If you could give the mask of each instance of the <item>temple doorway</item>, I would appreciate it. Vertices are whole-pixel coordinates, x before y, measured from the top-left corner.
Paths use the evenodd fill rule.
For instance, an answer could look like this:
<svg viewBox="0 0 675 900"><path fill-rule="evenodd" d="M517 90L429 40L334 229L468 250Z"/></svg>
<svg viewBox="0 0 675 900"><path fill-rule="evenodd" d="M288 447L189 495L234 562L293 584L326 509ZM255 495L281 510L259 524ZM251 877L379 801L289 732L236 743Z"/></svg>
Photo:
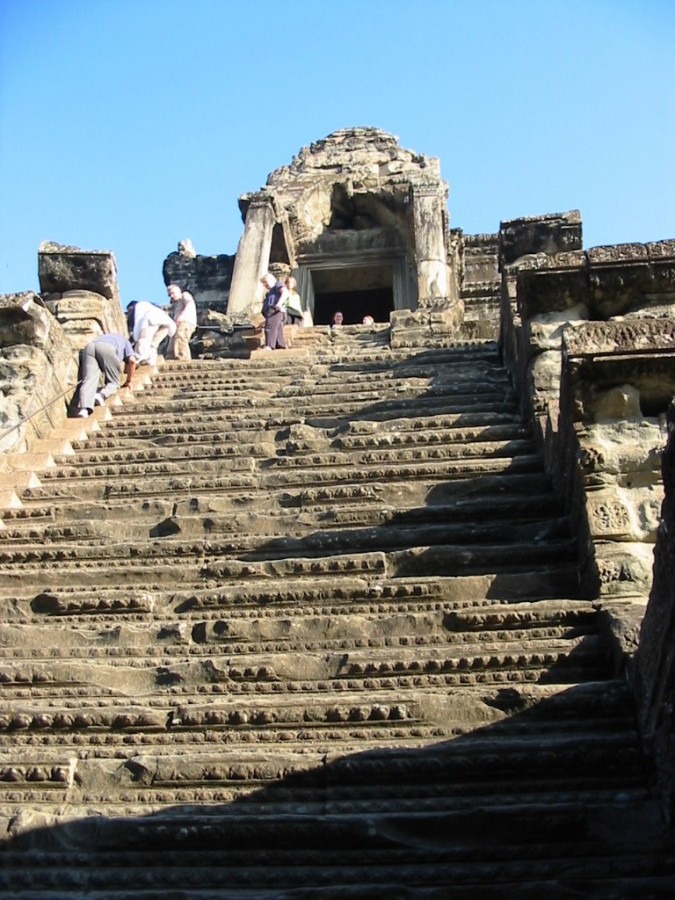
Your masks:
<svg viewBox="0 0 675 900"><path fill-rule="evenodd" d="M307 267L300 274L299 284L304 307L311 310L313 323L317 325L331 324L334 312L339 310L343 313L345 325L361 324L363 317L370 314L376 322L389 323L391 311L396 307L394 292L394 264L388 263L351 266L347 264L331 267L324 265Z"/></svg>
<svg viewBox="0 0 675 900"><path fill-rule="evenodd" d="M370 314L376 322L389 322L390 313L393 309L393 292L391 288L383 288L373 290L334 292L315 295L314 322L317 325L331 324L334 311L342 311L345 325L361 324L363 317Z"/></svg>

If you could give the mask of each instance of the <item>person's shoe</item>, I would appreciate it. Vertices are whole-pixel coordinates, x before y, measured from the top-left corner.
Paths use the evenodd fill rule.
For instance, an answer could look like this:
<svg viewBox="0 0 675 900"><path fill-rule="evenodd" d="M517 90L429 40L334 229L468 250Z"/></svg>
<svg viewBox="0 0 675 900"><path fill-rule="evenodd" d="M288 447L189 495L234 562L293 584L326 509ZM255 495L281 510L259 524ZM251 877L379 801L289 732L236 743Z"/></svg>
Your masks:
<svg viewBox="0 0 675 900"><path fill-rule="evenodd" d="M83 408L77 413L77 417L85 418L89 417L89 410L85 408Z"/></svg>
<svg viewBox="0 0 675 900"><path fill-rule="evenodd" d="M94 405L96 406L100 406L104 405L105 401L105 398L100 393L96 393L94 400Z"/></svg>

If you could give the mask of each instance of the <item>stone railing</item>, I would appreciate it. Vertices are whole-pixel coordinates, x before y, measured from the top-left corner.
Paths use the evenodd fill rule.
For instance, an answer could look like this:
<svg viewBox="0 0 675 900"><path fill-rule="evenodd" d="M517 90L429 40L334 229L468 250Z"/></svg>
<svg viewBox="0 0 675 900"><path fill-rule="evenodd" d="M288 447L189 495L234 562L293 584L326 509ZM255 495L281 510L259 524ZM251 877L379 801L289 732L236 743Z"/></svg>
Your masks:
<svg viewBox="0 0 675 900"><path fill-rule="evenodd" d="M617 667L623 667L635 691L645 736L653 745L666 798L675 796L672 707L675 682L675 656L670 638L675 610L671 497L664 502L664 484L670 489L675 418L670 402L675 395L675 241L565 250L549 245L550 252L529 253L507 263L502 253L502 350L526 412L530 415L556 491L571 512L579 542L580 568L585 595L597 600L614 635ZM511 224L510 244L524 245ZM668 431L671 435L670 449L663 453Z"/></svg>
<svg viewBox="0 0 675 900"><path fill-rule="evenodd" d="M531 416L557 490L576 515L580 533L589 537L582 551L587 591L606 599L630 597L645 603L651 586L652 555L662 498L660 456L665 440L665 413L675 390L675 241L646 245L629 245L527 255L503 267L502 326L504 355L526 409Z"/></svg>

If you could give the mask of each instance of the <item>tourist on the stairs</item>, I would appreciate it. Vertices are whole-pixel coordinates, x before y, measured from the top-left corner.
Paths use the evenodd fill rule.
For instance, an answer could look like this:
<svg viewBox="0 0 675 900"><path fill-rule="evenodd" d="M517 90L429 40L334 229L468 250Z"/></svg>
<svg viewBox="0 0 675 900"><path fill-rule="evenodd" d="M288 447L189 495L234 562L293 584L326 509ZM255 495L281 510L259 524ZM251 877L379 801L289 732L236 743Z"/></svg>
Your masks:
<svg viewBox="0 0 675 900"><path fill-rule="evenodd" d="M177 284L168 284L167 292L172 304L172 316L176 326L176 333L170 338L167 350L167 359L188 360L192 359L189 342L196 328L197 321L196 306L193 296L187 291L183 291Z"/></svg>
<svg viewBox="0 0 675 900"><path fill-rule="evenodd" d="M120 372L122 361L125 365L126 382L122 387L131 389L131 380L136 367L136 359L133 347L127 338L117 332L103 335L88 343L80 353L78 408L77 416L84 418L89 416L95 406L104 404L106 400L120 388ZM101 373L105 384L98 390Z"/></svg>
<svg viewBox="0 0 675 900"><path fill-rule="evenodd" d="M300 297L297 291L297 282L295 278L289 275L284 282L287 291L283 306L287 320L291 325L302 324L304 316Z"/></svg>
<svg viewBox="0 0 675 900"><path fill-rule="evenodd" d="M283 306L287 290L284 284L276 280L271 273L267 273L261 280L266 291L263 302L262 314L265 319L265 350L286 349L284 338L283 328L285 317Z"/></svg>
<svg viewBox="0 0 675 900"><path fill-rule="evenodd" d="M176 332L176 323L166 312L148 301L142 301L129 304L130 331L134 342L138 365L146 364L154 366L157 360L159 346L166 336L172 337Z"/></svg>

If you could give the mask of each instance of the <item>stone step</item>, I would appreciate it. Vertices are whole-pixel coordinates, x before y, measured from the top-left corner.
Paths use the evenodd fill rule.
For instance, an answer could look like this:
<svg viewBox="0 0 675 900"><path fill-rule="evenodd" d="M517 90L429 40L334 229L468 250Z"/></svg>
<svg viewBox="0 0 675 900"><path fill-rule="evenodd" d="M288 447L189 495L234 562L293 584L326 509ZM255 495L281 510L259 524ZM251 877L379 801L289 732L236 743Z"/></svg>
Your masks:
<svg viewBox="0 0 675 900"><path fill-rule="evenodd" d="M444 885L452 884L452 896L462 900L493 900L495 883L512 896L565 900L569 895L560 883L562 879L589 887L587 896L600 894L630 900L672 897L673 854L641 845L627 855L600 849L597 844L567 844L522 863L533 829L522 829L524 843L508 845L508 856L494 853L469 862L406 850L373 851L366 843L355 850L337 851L343 836L318 819L315 834L329 850L310 848L300 855L296 849L282 850L282 831L270 845L273 849L258 848L255 855L237 847L227 854L228 864L222 863L222 852L176 852L186 836L197 837L202 829L170 821L166 827L167 844L143 855L114 846L106 853L81 847L77 855L87 861L74 867L67 852L37 855L35 863L25 851L28 842L18 842L19 851L8 857L6 874L0 874L0 885L10 886L14 900L58 900L84 893L92 900L113 900L129 897L157 900L175 896L206 900L259 900L264 897L286 900L302 897L329 897L333 900L370 900L413 896L419 900L441 900L449 895ZM383 821L373 831L398 834L404 813L393 822ZM211 821L207 831L219 834L222 844L228 843L229 830ZM604 803L597 817L610 821L613 806ZM55 842L66 842L69 826L58 828ZM414 895L406 892L409 883L414 884ZM348 820L343 833L353 834ZM173 855L168 866L164 860Z"/></svg>
<svg viewBox="0 0 675 900"><path fill-rule="evenodd" d="M319 396L341 387L345 393L362 390L367 392L449 390L481 393L487 388L502 392L510 390L504 369L500 365L489 362L474 361L446 367L441 375L437 367L408 365L397 367L390 366L310 368L282 370L276 367L267 370L230 373L222 372L201 374L198 379L191 373L169 378L160 376L154 380L152 390L135 399L140 404L150 399L150 395L159 399L173 397L200 398L224 395L234 397L244 394L273 393L279 389L296 394L309 390L313 396Z"/></svg>
<svg viewBox="0 0 675 900"><path fill-rule="evenodd" d="M555 566L542 573L536 571L499 574L388 580L381 559L366 557L357 573L355 565L336 582L333 576L335 568L321 573L319 565L313 570L311 579L297 577L299 569L282 579L230 581L222 586L204 583L182 584L174 578L166 589L147 580L139 585L104 585L91 578L78 587L49 586L45 591L28 584L20 591L18 583L9 600L0 596L0 609L6 623L29 621L32 617L51 616L71 621L78 616L93 624L116 622L148 623L148 616L163 615L170 609L182 620L217 620L225 613L231 618L239 614L249 616L264 608L267 616L331 613L357 615L391 612L392 608L406 611L446 609L450 604L453 611L482 609L481 615L498 622L502 620L492 610L495 603L521 603L536 597L535 608L546 601L564 605L578 590L578 580L575 565ZM166 640L172 643L176 640L175 625L166 631Z"/></svg>
<svg viewBox="0 0 675 900"><path fill-rule="evenodd" d="M402 441L411 440L433 443L443 440L455 442L479 440L481 436L505 439L529 434L529 429L523 427L515 411L509 412L501 408L491 412L420 417L405 415L402 419L377 416L340 422L332 418L271 415L260 419L234 418L226 414L196 412L183 415L179 419L141 422L137 419L123 422L118 418L111 427L84 441L73 443L74 450L94 453L122 451L130 453L148 446L182 445L212 440L217 443L252 443L262 436L273 436L275 440L287 440L301 428L321 439L336 441L353 438L378 441L391 437Z"/></svg>
<svg viewBox="0 0 675 900"><path fill-rule="evenodd" d="M539 572L545 579L546 571L565 563L572 564L576 557L576 540L557 536L536 543L529 534L520 541L517 533L514 541L449 544L442 528L436 536L437 544L419 543L412 528L413 545L386 536L370 550L357 539L340 547L336 538L304 542L271 541L261 545L258 536L235 536L230 540L210 541L208 553L185 540L157 540L144 546L121 543L102 545L72 545L0 547L0 589L36 589L49 583L48 564L57 562L62 577L82 586L97 578L100 585L116 579L121 584L139 583L166 585L180 578L183 584L244 577L266 581L271 577L331 575L337 577L363 572L386 571L391 578L402 577L518 573ZM303 557L294 555L304 550Z"/></svg>
<svg viewBox="0 0 675 900"><path fill-rule="evenodd" d="M39 529L58 520L71 519L76 528L78 521L103 519L110 522L128 518L157 520L170 515L196 516L246 510L261 515L313 512L328 528L333 517L337 522L359 516L380 515L384 521L398 513L402 520L407 517L436 519L447 516L450 520L464 514L469 519L503 516L512 509L516 519L548 512L552 516L557 513L556 504L547 491L547 482L544 476L516 475L505 474L439 484L433 481L408 481L395 484L395 501L392 495L393 483L337 484L315 488L302 486L288 487L284 484L261 496L249 490L223 492L220 496L212 494L188 494L185 498L147 501L141 497L130 501L111 498L102 504L72 497L63 499L56 505L26 500L20 508L4 510L2 517L9 528L19 533L34 528L36 536L43 533Z"/></svg>
<svg viewBox="0 0 675 900"><path fill-rule="evenodd" d="M263 457L277 459L279 453L296 464L308 459L310 465L316 465L317 453L327 457L327 465L333 465L335 460L346 468L353 459L353 465L360 465L365 461L381 462L395 457L403 460L490 457L533 453L533 443L526 431L492 437L478 433L459 435L454 441L450 435L446 441L442 432L432 440L422 433L402 437L387 435L380 437L348 437L331 440L316 430L307 430L297 434L291 433L287 441L276 439L273 433L260 431L258 441L246 443L224 439L220 441L196 441L138 449L133 452L133 465L171 463L177 460L189 460L192 469L194 461L226 458L236 463L240 458ZM130 453L120 449L113 452L79 453L71 457L57 458L58 470L42 473L42 482L80 472L104 477L108 466L116 473L118 467L128 464Z"/></svg>
<svg viewBox="0 0 675 900"><path fill-rule="evenodd" d="M342 668L350 674L403 675L411 669L433 675L443 672L446 661L460 659L462 663L448 662L448 671L458 668L477 668L482 658L487 657L485 668L514 665L514 659L524 663L527 656L540 668L547 655L559 662L561 650L570 651L583 643L583 653L598 653L602 647L593 625L549 625L492 632L447 633L441 628L432 626L433 616L408 614L370 622L363 616L354 617L363 630L357 636L344 620L316 615L306 620L281 619L246 622L194 619L180 626L175 618L154 616L146 627L120 624L112 635L109 629L96 630L79 623L71 624L72 633L64 640L52 623L7 626L5 660L0 668L4 687L32 684L45 691L55 679L24 675L27 670L22 661L30 660L34 672L56 664L54 653L40 654L41 642L55 634L68 649L68 660L87 659L93 666L98 659L110 665L132 665L137 668L173 664L188 649L192 661L228 652L236 653L241 658L264 653L278 657L282 654L325 651L327 659L339 651L343 658ZM405 658L410 646L418 648L420 656L413 664ZM255 672L266 668L262 663L256 663ZM387 638L377 636L381 629L386 629ZM365 653L373 653L370 660L363 659ZM10 641L21 641L16 647Z"/></svg>
<svg viewBox="0 0 675 900"><path fill-rule="evenodd" d="M325 329L318 347L235 360L198 360L159 366L146 390L124 406L110 405L99 429L80 436L39 484L21 489L22 508L4 511L0 555L0 617L3 621L0 672L0 883L20 897L194 897L397 897L445 898L450 883L472 900L501 889L507 896L558 897L599 885L623 897L675 870L651 793L627 684L616 676L603 616L581 595L577 545L564 510L559 509L493 342L414 352L378 344L358 329L335 334ZM614 840L617 821L631 842Z"/></svg>
<svg viewBox="0 0 675 900"><path fill-rule="evenodd" d="M153 376L152 387L184 383L197 380L212 383L237 380L254 382L268 375L273 378L286 373L302 375L309 372L316 376L328 376L338 373L374 373L391 379L410 373L431 374L438 378L451 371L469 372L485 370L498 371L505 377L506 370L500 357L493 349L463 347L434 350L412 355L406 351L389 348L379 348L369 354L357 353L352 356L347 353L308 356L304 354L278 354L272 357L262 354L246 359L196 360L164 367Z"/></svg>
<svg viewBox="0 0 675 900"><path fill-rule="evenodd" d="M343 469L335 462L346 460L347 456L333 455L334 464L329 464L326 457L322 457L323 465L317 467L312 458L298 459L277 458L262 469L255 470L255 459L240 460L234 471L223 473L223 467L213 460L201 471L186 478L176 463L171 473L159 472L149 479L141 478L138 471L143 467L129 464L113 478L109 470L105 480L93 473L88 477L57 477L44 481L40 487L24 490L21 499L23 503L31 502L41 504L76 497L83 499L145 498L188 495L196 493L224 494L245 490L263 490L312 488L339 485L345 481ZM535 484L543 480L539 458L536 454L508 457L455 459L420 461L399 461L395 454L390 463L363 462L359 467L349 471L349 483L354 486L412 480L447 482L460 480L462 484L484 484L486 478L498 476L509 480L530 474Z"/></svg>
<svg viewBox="0 0 675 900"><path fill-rule="evenodd" d="M223 800L255 802L253 793L270 790L278 813L293 799L302 801L306 810L319 809L329 775L331 807L335 813L356 811L378 815L417 799L419 813L470 809L472 803L486 803L496 808L541 801L542 793L555 808L557 788L580 806L593 801L595 795L623 788L635 798L648 799L642 780L642 759L635 733L628 737L608 732L596 735L579 733L557 738L510 738L503 733L480 744L467 735L448 740L449 749L438 750L439 744L406 744L404 737L397 748L372 746L368 740L338 745L327 763L319 745L285 742L271 750L269 746L229 744L224 738L217 746L199 748L189 760L179 749L186 732L178 726L172 730L174 748L157 746L154 753L139 746L143 734L136 731L137 745L110 745L110 756L83 742L78 751L91 750L68 764L67 748L55 748L22 761L11 759L0 767L0 796L5 815L22 788L29 786L38 794L64 805L64 783L71 782L68 806L82 809L88 804L139 807L150 801L158 810L189 799L188 788Z"/></svg>
<svg viewBox="0 0 675 900"><path fill-rule="evenodd" d="M480 591L486 582L479 578L368 582L356 578L342 580L338 588L331 580L308 582L290 579L279 585L273 597L246 583L229 585L222 589L174 590L152 596L151 617L142 616L140 624L121 619L113 632L107 619L93 614L78 623L74 605L68 622L60 624L54 617L68 614L70 603L87 604L90 613L102 603L120 599L119 612L130 607L130 599L139 594L134 588L87 591L63 588L26 599L0 600L6 635L5 650L8 659L22 656L21 647L34 654L45 645L40 627L50 630L75 658L83 645L87 654L95 643L107 654L133 655L140 648L151 656L180 653L187 644L208 645L213 642L289 640L320 642L327 647L338 645L356 631L355 646L397 645L438 643L437 631L441 630L443 641L498 641L513 633L532 636L588 633L597 623L597 612L588 600L559 597L524 601L516 598L488 599ZM156 641L155 647L148 647L147 641ZM228 624L224 626L222 608Z"/></svg>
<svg viewBox="0 0 675 900"><path fill-rule="evenodd" d="M142 475L151 478L157 475L183 475L187 466L192 474L214 471L220 472L222 461L226 460L228 468L234 472L249 471L254 467L254 459L270 460L269 465L280 467L340 467L343 478L348 478L352 467L361 467L366 465L420 463L439 460L465 461L477 458L482 461L500 457L528 456L533 454L533 442L529 439L512 440L454 444L449 443L404 447L384 444L368 449L327 448L317 453L300 452L296 455L275 456L275 445L272 441L255 445L243 445L193 444L177 449L170 447L138 451L131 460L125 453L107 454L100 460L87 464L86 458L74 457L62 460L59 466L40 474L41 485L47 486L52 480L99 478L116 478Z"/></svg>
<svg viewBox="0 0 675 900"><path fill-rule="evenodd" d="M285 419L275 414L260 424L221 413L195 411L175 419L140 423L135 419L122 421L120 417L115 417L114 428L90 436L87 441L73 441L74 450L101 450L125 447L129 450L141 445L142 441L160 440L164 443L180 443L212 438L217 441L246 440L246 435L258 435L263 429L288 428L299 423L312 427L321 428L292 415ZM479 434L482 429L488 434L501 433L520 433L524 426L516 412L502 409L494 411L466 412L453 415L419 416L407 416L395 418L352 419L338 428L322 428L328 437L371 434L378 435L394 432L403 435L410 432L425 431L432 439L435 434L448 433L450 437L474 433Z"/></svg>
<svg viewBox="0 0 675 900"><path fill-rule="evenodd" d="M591 761L615 757L607 772L643 766L638 736L631 719L629 697L620 681L567 685L565 691L552 684L515 684L509 687L484 685L445 689L402 684L399 698L372 688L343 690L332 697L327 685L320 694L301 683L293 693L260 692L206 696L172 690L144 700L101 693L78 701L76 693L41 709L25 700L0 716L0 735L5 769L0 766L0 780L7 792L18 779L9 770L22 766L65 766L73 747L98 746L97 759L118 756L118 747L126 744L134 755L153 753L171 764L169 771L181 770L182 743L208 726L210 739L196 743L184 766L240 765L264 758L269 765L296 771L317 766L317 750L332 730L336 757L356 753L359 766L370 761L359 753L366 743L391 760L404 760L410 749L424 749L460 764L467 775L480 780L496 774L490 760L498 746L501 759L508 759L512 777L565 769L579 781L596 780L605 772L596 768L591 775ZM62 783L60 775L46 768L35 781ZM563 760L587 755L589 765L566 766ZM376 790L397 777L393 772L380 774ZM269 733L281 730L285 737L280 744L270 744ZM244 725L255 726L256 737L245 734ZM201 780L202 776L193 773L189 780ZM229 748L225 755L218 747L224 744ZM453 739L439 743L440 736Z"/></svg>
<svg viewBox="0 0 675 900"><path fill-rule="evenodd" d="M299 367L306 366L308 358L311 365L328 363L362 365L369 362L391 365L395 363L437 365L483 358L498 361L500 357L497 342L489 340L459 341L453 346L430 347L411 355L409 350L374 344L365 352L355 344L351 349L346 342L337 355L333 346L324 346L328 352L310 356L281 353L272 354L259 353L249 358L227 357L216 359L195 359L188 361L164 361L154 377L167 376L182 372L205 373L234 370L268 369L273 366ZM312 332L303 332L308 338L319 333L317 329Z"/></svg>
<svg viewBox="0 0 675 900"><path fill-rule="evenodd" d="M498 533L507 520L520 529L526 524L536 538L568 526L565 518L554 518L550 495L517 496L467 499L451 505L437 503L432 506L409 506L403 499L396 508L389 504L388 495L372 496L370 504L352 502L336 509L331 501L312 503L296 493L295 498L284 492L282 496L256 500L236 495L210 503L206 497L151 503L144 501L100 507L84 501L45 508L43 516L9 520L0 535L0 544L15 545L45 541L56 543L67 541L92 542L111 539L118 540L121 525L127 539L146 539L150 537L180 535L185 536L254 533L267 540L283 537L297 539L319 528L325 541L332 540L331 535L349 529L395 529L400 532L413 527L417 530L416 540L422 539L423 528L447 528L447 534L488 521L486 526ZM419 494L410 490L410 501L414 502Z"/></svg>
<svg viewBox="0 0 675 900"><path fill-rule="evenodd" d="M328 449L351 450L390 448L432 447L437 444L467 446L526 441L530 439L530 430L513 423L466 428L413 428L408 425L403 427L350 430L335 434L329 429L315 429L305 425L300 433L294 426L285 434L262 428L236 431L208 430L206 425L199 430L168 433L148 447L139 443L130 445L121 439L108 437L104 441L80 445L75 459L56 457L57 465L93 465L126 460L132 451L136 460L171 458L171 453L196 455L200 448L207 448L209 455L227 447L227 453L249 455L276 454L276 445L291 451L299 444L324 446Z"/></svg>
<svg viewBox="0 0 675 900"><path fill-rule="evenodd" d="M268 391L256 396L239 396L235 399L217 396L209 397L209 410L226 412L232 418L243 418L250 423L265 421L271 424L285 424L293 421L310 420L320 423L327 422L326 427L343 424L353 417L373 419L431 416L475 411L477 405L486 412L515 412L516 404L508 393L485 389L479 397L475 392L434 390L420 397L419 390L411 389L408 396L402 392L392 392L392 396L382 396L382 392L352 391L345 394L337 384L334 389L321 396L308 396L307 391L294 396L273 397ZM126 413L114 419L121 424L152 425L157 418L167 415L177 418L192 414L199 419L200 403L182 398L167 398L163 401L154 397L132 414Z"/></svg>

